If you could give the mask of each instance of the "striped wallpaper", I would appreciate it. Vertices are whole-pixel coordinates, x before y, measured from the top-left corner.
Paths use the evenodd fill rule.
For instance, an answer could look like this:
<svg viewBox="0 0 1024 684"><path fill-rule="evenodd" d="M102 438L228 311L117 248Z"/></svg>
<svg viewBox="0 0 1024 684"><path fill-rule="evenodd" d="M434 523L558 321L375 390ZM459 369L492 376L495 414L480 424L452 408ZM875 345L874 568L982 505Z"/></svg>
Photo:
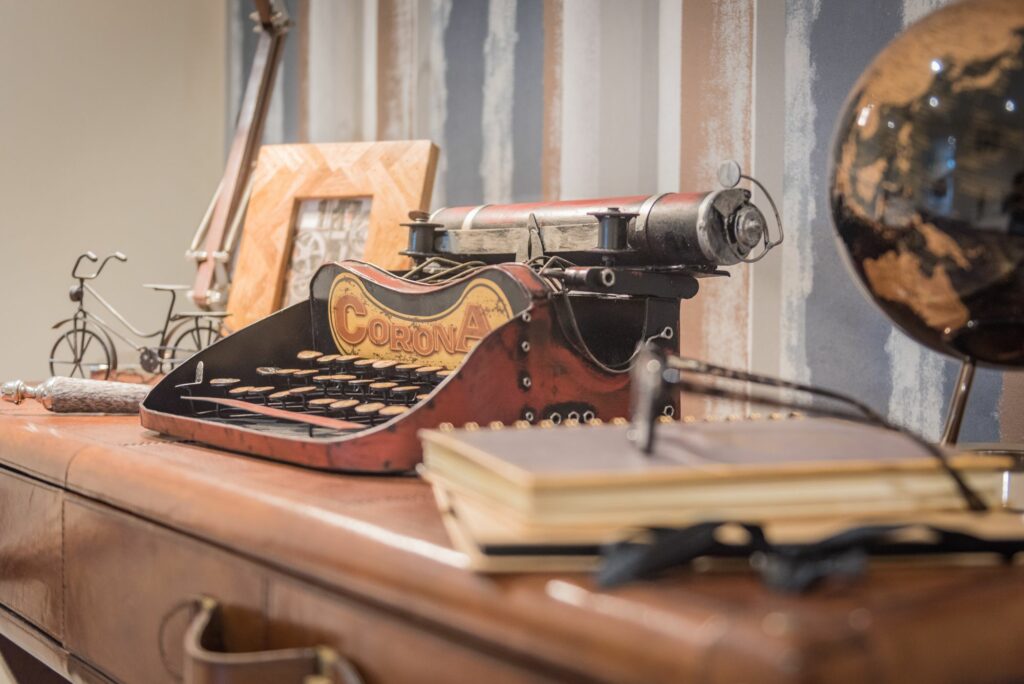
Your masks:
<svg viewBox="0 0 1024 684"><path fill-rule="evenodd" d="M295 22L266 130L266 142L432 138L442 150L434 206L714 188L714 170L722 159L735 158L767 184L782 205L788 238L781 251L751 268L732 268L732 278L706 282L697 298L683 304L683 351L714 361L788 376L849 392L932 438L938 437L958 366L909 340L861 295L842 263L833 238L826 203L827 158L832 128L848 90L875 53L905 26L942 4L940 0L354 0L286 0ZM1024 439L1024 378L983 369L976 378L963 435L964 440ZM246 1L232 0L230 101L237 103L252 41Z"/></svg>

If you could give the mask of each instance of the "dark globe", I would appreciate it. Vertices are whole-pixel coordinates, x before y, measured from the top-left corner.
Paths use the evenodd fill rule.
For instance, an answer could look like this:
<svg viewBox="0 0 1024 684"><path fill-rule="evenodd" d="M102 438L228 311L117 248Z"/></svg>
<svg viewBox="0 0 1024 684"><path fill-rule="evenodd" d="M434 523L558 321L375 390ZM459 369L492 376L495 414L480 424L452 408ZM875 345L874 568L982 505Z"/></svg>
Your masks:
<svg viewBox="0 0 1024 684"><path fill-rule="evenodd" d="M831 211L841 250L871 297L903 331L934 350L992 365L1024 367L1024 61L1024 0L972 0L947 6L908 28L879 54L852 90L836 131L830 187Z"/></svg>

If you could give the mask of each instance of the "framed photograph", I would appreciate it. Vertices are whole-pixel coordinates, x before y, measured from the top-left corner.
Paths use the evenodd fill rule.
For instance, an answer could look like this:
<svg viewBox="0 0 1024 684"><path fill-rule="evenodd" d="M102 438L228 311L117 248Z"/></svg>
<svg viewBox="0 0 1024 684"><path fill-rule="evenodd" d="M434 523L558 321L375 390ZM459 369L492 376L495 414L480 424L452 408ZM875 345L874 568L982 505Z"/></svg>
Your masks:
<svg viewBox="0 0 1024 684"><path fill-rule="evenodd" d="M409 211L429 208L438 152L437 147L428 141L390 141L386 142L282 145L263 146L258 158L227 306L229 326L235 331L285 306L307 299L309 280L322 263L347 259L364 260L391 270L408 267L408 259L400 254L407 244L407 231L400 224L407 221Z"/></svg>

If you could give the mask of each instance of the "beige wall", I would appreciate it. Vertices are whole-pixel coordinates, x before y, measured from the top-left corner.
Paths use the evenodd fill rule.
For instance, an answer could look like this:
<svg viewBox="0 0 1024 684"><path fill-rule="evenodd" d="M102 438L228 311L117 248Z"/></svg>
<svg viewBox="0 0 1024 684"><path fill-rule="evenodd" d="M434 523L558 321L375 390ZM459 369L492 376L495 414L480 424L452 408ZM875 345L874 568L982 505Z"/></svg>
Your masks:
<svg viewBox="0 0 1024 684"><path fill-rule="evenodd" d="M224 0L92 0L83 3L64 0L0 0L0 265L4 290L0 296L0 379L47 377L47 356L55 335L49 326L73 312L67 293L71 263L79 253L90 249L101 255L118 249L129 256L128 264L112 263L95 286L141 328L156 329L163 320L164 295L143 290L141 282L189 282L194 268L183 259L184 251L218 181L224 159L226 12ZM137 354L124 350L121 362L137 360Z"/></svg>

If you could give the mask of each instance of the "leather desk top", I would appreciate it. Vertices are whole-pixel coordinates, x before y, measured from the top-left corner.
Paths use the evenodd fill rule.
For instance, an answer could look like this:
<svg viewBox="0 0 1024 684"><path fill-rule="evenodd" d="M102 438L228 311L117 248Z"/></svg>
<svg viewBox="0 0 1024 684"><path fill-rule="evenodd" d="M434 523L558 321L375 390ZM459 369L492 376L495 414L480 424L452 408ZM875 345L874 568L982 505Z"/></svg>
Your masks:
<svg viewBox="0 0 1024 684"><path fill-rule="evenodd" d="M1024 661L1018 654L1024 632L1024 569L997 567L953 568L877 567L864 579L847 586L829 586L802 598L767 592L750 573L680 574L610 592L597 590L584 575L480 576L464 570L464 557L450 547L428 486L414 478L388 478L326 474L181 443L144 430L133 417L55 415L28 405L0 409L0 465L195 537L331 591L355 597L412 620L598 678L652 680L668 671L705 681L733 681L754 675L758 681L865 680L979 681L1024 678Z"/></svg>

